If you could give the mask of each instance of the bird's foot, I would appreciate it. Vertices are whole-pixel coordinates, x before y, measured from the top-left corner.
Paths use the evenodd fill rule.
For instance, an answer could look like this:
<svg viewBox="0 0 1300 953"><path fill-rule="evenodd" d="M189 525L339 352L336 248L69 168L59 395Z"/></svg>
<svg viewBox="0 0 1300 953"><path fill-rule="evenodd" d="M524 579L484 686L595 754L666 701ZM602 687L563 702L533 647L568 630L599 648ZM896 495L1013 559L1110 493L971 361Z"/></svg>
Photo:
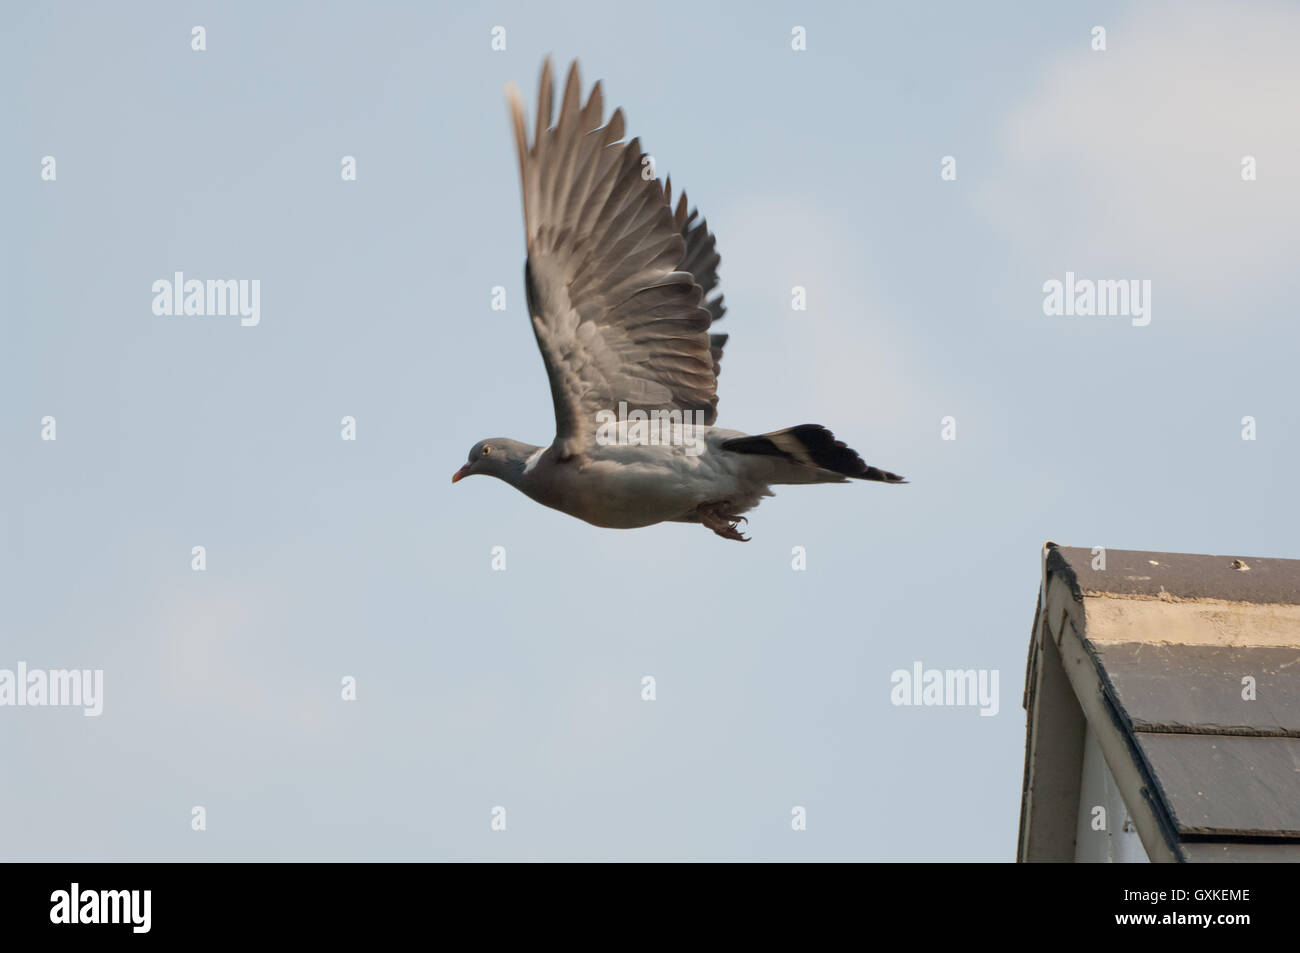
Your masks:
<svg viewBox="0 0 1300 953"><path fill-rule="evenodd" d="M697 514L701 523L723 538L745 542L750 538L743 535L736 529L739 524L748 522L747 517L729 515L722 511L726 505L716 504L702 504L697 507Z"/></svg>

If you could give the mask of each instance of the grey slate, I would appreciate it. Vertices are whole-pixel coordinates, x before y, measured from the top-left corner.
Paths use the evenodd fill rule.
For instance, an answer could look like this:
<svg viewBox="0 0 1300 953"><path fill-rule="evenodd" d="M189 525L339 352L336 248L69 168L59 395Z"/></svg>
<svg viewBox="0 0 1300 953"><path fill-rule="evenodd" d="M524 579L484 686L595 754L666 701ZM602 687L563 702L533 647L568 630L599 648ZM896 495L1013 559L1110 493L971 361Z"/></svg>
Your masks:
<svg viewBox="0 0 1300 953"><path fill-rule="evenodd" d="M1300 840L1300 739L1138 732L1134 735L1157 781L1163 799L1181 835L1277 837Z"/></svg>
<svg viewBox="0 0 1300 953"><path fill-rule="evenodd" d="M1166 731L1300 737L1300 648L1270 647L1233 647L1148 643L1092 643L1092 648L1109 680L1114 697L1132 729ZM1242 679L1248 675L1255 679L1255 700L1244 700Z"/></svg>
<svg viewBox="0 0 1300 953"><path fill-rule="evenodd" d="M1162 591L1179 598L1210 598L1253 603L1300 605L1300 560L1241 556L1194 555L1106 549L1106 570L1093 570L1094 556L1089 548L1055 547L1049 558L1049 570L1063 570L1076 581L1078 590L1129 595L1159 596ZM1250 568L1234 568L1234 562Z"/></svg>
<svg viewBox="0 0 1300 953"><path fill-rule="evenodd" d="M1237 841L1184 841L1181 846L1188 862L1216 863L1300 863L1300 841L1292 843Z"/></svg>

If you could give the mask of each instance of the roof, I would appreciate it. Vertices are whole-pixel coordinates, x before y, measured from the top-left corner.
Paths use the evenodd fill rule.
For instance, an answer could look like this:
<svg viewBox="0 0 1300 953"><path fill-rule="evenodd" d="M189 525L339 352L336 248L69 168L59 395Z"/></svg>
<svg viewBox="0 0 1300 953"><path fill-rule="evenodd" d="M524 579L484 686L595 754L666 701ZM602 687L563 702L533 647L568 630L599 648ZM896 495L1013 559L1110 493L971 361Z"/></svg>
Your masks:
<svg viewBox="0 0 1300 953"><path fill-rule="evenodd" d="M1093 733L1151 861L1300 860L1300 560L1081 549L1048 544L1043 551L1043 577L1032 635L1026 681L1027 741L1018 857L1022 860L1073 860L1075 855L1079 799L1085 733Z"/></svg>

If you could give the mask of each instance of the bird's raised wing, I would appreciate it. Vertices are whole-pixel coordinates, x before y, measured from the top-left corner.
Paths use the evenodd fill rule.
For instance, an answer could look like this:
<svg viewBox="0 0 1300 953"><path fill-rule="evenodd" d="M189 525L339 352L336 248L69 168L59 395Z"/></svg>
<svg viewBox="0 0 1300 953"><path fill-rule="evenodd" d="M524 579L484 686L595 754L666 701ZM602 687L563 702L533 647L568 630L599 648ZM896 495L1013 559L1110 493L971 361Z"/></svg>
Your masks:
<svg viewBox="0 0 1300 953"><path fill-rule="evenodd" d="M529 146L523 104L514 86L508 87L521 172L527 249L526 283L530 317L549 377L556 414L556 449L562 459L582 455L595 441L598 411L639 410L699 411L710 425L716 416L716 379L708 331L711 315L702 304L703 292L692 273L682 268L687 248L659 181L646 169L638 140L622 143L624 119L619 109L604 126L601 86L597 82L585 106L580 103L580 79L576 61L569 70L557 123L552 127L552 77L549 59L542 69L535 139Z"/></svg>
<svg viewBox="0 0 1300 953"><path fill-rule="evenodd" d="M721 320L725 313L724 296L720 294L711 299L707 298L719 282L717 269L721 259L716 249L716 238L708 229L707 220L700 217L698 209L690 209L684 189L674 210L674 226L683 237L685 250L679 269L690 272L702 291L705 308L709 311L711 324ZM720 361L723 347L730 335L710 333L709 338L715 378L720 374ZM671 176L665 182L666 203L673 208Z"/></svg>

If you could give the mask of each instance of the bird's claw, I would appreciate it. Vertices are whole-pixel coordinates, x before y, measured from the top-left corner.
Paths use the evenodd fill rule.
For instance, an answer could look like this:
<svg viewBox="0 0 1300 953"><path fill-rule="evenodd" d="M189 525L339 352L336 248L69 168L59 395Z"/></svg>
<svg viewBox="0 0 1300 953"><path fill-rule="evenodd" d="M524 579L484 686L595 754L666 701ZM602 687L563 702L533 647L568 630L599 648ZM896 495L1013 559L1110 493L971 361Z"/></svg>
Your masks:
<svg viewBox="0 0 1300 953"><path fill-rule="evenodd" d="M711 529L718 535L724 538L743 542L747 542L751 539L741 534L737 528L740 523L748 523L747 517L727 515L717 511L720 507L716 504L705 504L697 507L697 513L702 524Z"/></svg>

